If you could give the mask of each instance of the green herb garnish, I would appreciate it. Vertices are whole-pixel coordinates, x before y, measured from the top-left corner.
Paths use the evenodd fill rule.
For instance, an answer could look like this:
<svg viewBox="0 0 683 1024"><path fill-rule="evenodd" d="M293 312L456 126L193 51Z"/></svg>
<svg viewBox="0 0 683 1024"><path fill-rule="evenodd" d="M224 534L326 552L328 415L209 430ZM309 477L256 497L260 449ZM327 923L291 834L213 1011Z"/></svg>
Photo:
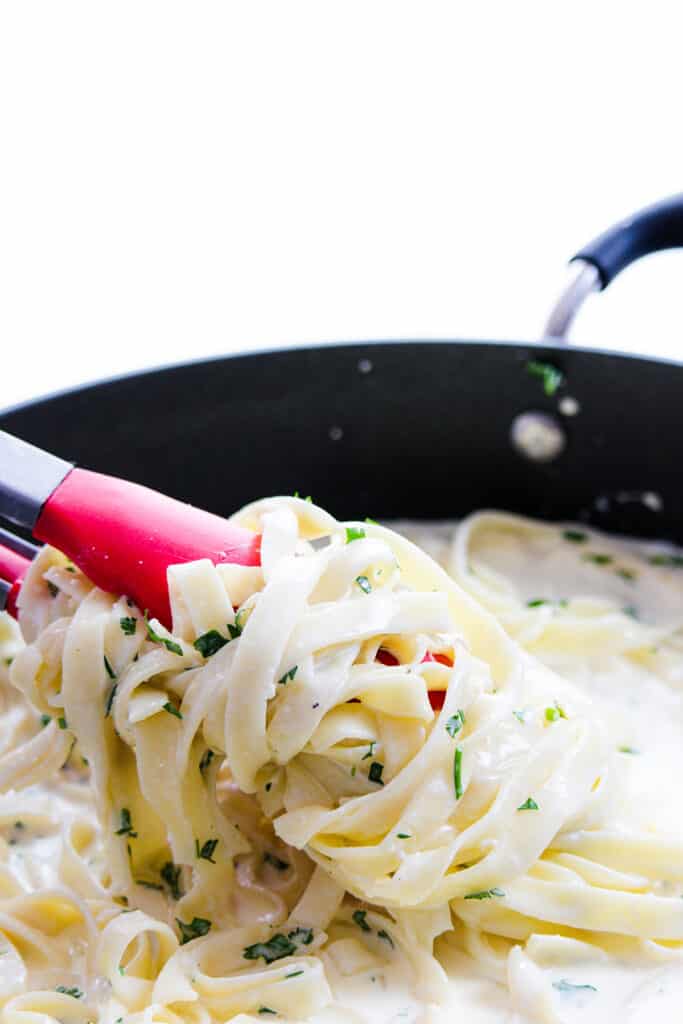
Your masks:
<svg viewBox="0 0 683 1024"><path fill-rule="evenodd" d="M376 741L371 741L369 747L368 751L363 756L360 760L365 760L371 758L374 754L374 750L376 746Z"/></svg>
<svg viewBox="0 0 683 1024"><path fill-rule="evenodd" d="M188 924L176 918L176 923L179 929L181 937L180 942L180 946L198 937L206 935L211 930L211 923L208 919L193 917L192 921Z"/></svg>
<svg viewBox="0 0 683 1024"><path fill-rule="evenodd" d="M525 724L525 716L526 714L524 710L513 710L512 713L517 720L522 724Z"/></svg>
<svg viewBox="0 0 683 1024"><path fill-rule="evenodd" d="M470 900L482 900L497 897L502 897L506 894L500 889L496 887L487 890L481 891L465 895L463 899Z"/></svg>
<svg viewBox="0 0 683 1024"><path fill-rule="evenodd" d="M627 569L623 568L619 568L615 570L615 574L621 578L627 581L633 581L636 579L636 575L634 571Z"/></svg>
<svg viewBox="0 0 683 1024"><path fill-rule="evenodd" d="M209 658L229 642L217 629L211 629L197 638L193 643L193 647L205 658Z"/></svg>
<svg viewBox="0 0 683 1024"><path fill-rule="evenodd" d="M278 681L278 685L287 685L288 681L293 681L295 677L298 670L298 665L295 665L282 676Z"/></svg>
<svg viewBox="0 0 683 1024"><path fill-rule="evenodd" d="M583 556L583 560L591 562L597 565L604 565L611 564L614 558L610 555L602 553L594 553L588 552Z"/></svg>
<svg viewBox="0 0 683 1024"><path fill-rule="evenodd" d="M131 838L137 838L138 833L133 830L131 815L129 809L123 807L120 812L120 827L115 832L116 835L127 835Z"/></svg>
<svg viewBox="0 0 683 1024"><path fill-rule="evenodd" d="M297 943L307 945L311 943L313 936L313 929L304 929L298 928L286 934L278 933L265 943L255 943L243 949L243 958L250 960L256 960L262 957L267 964L296 953L298 947Z"/></svg>
<svg viewBox="0 0 683 1024"><path fill-rule="evenodd" d="M463 795L462 774L462 750L460 747L456 747L454 755L453 774L456 799L460 799Z"/></svg>
<svg viewBox="0 0 683 1024"><path fill-rule="evenodd" d="M160 871L160 875L163 881L169 888L171 895L174 900L180 899L183 894L180 889L179 881L181 873L181 867L176 865L172 862L167 862Z"/></svg>
<svg viewBox="0 0 683 1024"><path fill-rule="evenodd" d="M452 716L448 720L445 727L448 734L453 738L461 730L465 723L465 716L464 712L461 708Z"/></svg>
<svg viewBox="0 0 683 1024"><path fill-rule="evenodd" d="M368 777L369 781L383 786L382 777L384 766L381 762L372 762L369 769Z"/></svg>
<svg viewBox="0 0 683 1024"><path fill-rule="evenodd" d="M56 987L55 991L72 997L72 998L79 999L83 997L83 992L77 987L68 987L61 985Z"/></svg>
<svg viewBox="0 0 683 1024"><path fill-rule="evenodd" d="M585 542L588 538L588 534L582 531L569 529L563 531L562 537L570 542L579 543Z"/></svg>
<svg viewBox="0 0 683 1024"><path fill-rule="evenodd" d="M303 975L305 972L302 970L298 970L289 973L285 975L285 979L288 979Z"/></svg>
<svg viewBox="0 0 683 1024"><path fill-rule="evenodd" d="M207 749L203 755L199 763L199 769L202 776L205 776L206 772L209 768L212 761L214 757L214 753L211 749Z"/></svg>
<svg viewBox="0 0 683 1024"><path fill-rule="evenodd" d="M649 563L656 566L663 566L679 568L683 567L683 555L657 554L648 558Z"/></svg>
<svg viewBox="0 0 683 1024"><path fill-rule="evenodd" d="M181 646L174 641L157 634L150 624L148 614L148 608L144 613L144 619L147 631L147 636L151 641L162 644L168 651L182 657L183 653Z"/></svg>
<svg viewBox="0 0 683 1024"><path fill-rule="evenodd" d="M180 710L171 702L166 702L163 706L163 710L170 714L179 719L183 719L183 716Z"/></svg>
<svg viewBox="0 0 683 1024"><path fill-rule="evenodd" d="M526 363L526 368L529 375L541 380L545 394L550 397L554 395L564 380L564 375L558 368L551 364L546 362L533 360Z"/></svg>
<svg viewBox="0 0 683 1024"><path fill-rule="evenodd" d="M200 848L199 840L195 840L195 846L197 859L204 859L215 865L216 861L212 858L219 841L218 838L206 840Z"/></svg>
<svg viewBox="0 0 683 1024"><path fill-rule="evenodd" d="M46 581L47 588L51 596L51 597L55 598L59 593L59 587L52 582L53 581Z"/></svg>
<svg viewBox="0 0 683 1024"><path fill-rule="evenodd" d="M622 753L630 755L639 755L640 751L633 747L624 745L618 747L617 750Z"/></svg>
<svg viewBox="0 0 683 1024"><path fill-rule="evenodd" d="M136 633L137 623L137 618L130 616L120 617L120 627L124 634L128 636L132 636Z"/></svg>
<svg viewBox="0 0 683 1024"><path fill-rule="evenodd" d="M556 701L552 707L547 707L545 710L545 719L549 722L555 722L561 718L567 719L567 714L557 701Z"/></svg>
<svg viewBox="0 0 683 1024"><path fill-rule="evenodd" d="M517 807L517 811L539 810L539 806L533 798L529 797L526 801Z"/></svg>
<svg viewBox="0 0 683 1024"><path fill-rule="evenodd" d="M366 594L370 594L372 590L372 587L367 576L361 575L356 577L355 581L359 588Z"/></svg>
<svg viewBox="0 0 683 1024"><path fill-rule="evenodd" d="M564 992L582 990L587 990L595 992L598 991L596 987L589 984L574 984L565 979L561 979L560 981L552 983L553 987L559 991Z"/></svg>
<svg viewBox="0 0 683 1024"><path fill-rule="evenodd" d="M402 839L407 839L411 838L411 835L406 833L397 833L397 838Z"/></svg>
<svg viewBox="0 0 683 1024"><path fill-rule="evenodd" d="M265 1006L261 1006L258 1010L258 1014L269 1014L276 1015L277 1011Z"/></svg>
<svg viewBox="0 0 683 1024"><path fill-rule="evenodd" d="M377 933L377 937L387 942L394 949L394 944L393 940L387 931L383 929L379 929Z"/></svg>
<svg viewBox="0 0 683 1024"><path fill-rule="evenodd" d="M535 608L549 603L548 599L534 599L527 602L527 607L531 608Z"/></svg>
<svg viewBox="0 0 683 1024"><path fill-rule="evenodd" d="M109 692L105 707L105 718L110 716L117 689L117 683L114 683Z"/></svg>
<svg viewBox="0 0 683 1024"><path fill-rule="evenodd" d="M41 728L44 728L50 723L52 719L50 715L43 713L40 717Z"/></svg>
<svg viewBox="0 0 683 1024"><path fill-rule="evenodd" d="M347 544L357 540L365 538L366 536L364 529L359 527L346 527L346 542Z"/></svg>
<svg viewBox="0 0 683 1024"><path fill-rule="evenodd" d="M371 930L370 925L366 922L367 911L358 909L352 913L352 919L356 925L360 927L365 932L370 932Z"/></svg>
<svg viewBox="0 0 683 1024"><path fill-rule="evenodd" d="M58 718L58 725L61 730L65 730L68 728L68 724L66 718L62 716Z"/></svg>

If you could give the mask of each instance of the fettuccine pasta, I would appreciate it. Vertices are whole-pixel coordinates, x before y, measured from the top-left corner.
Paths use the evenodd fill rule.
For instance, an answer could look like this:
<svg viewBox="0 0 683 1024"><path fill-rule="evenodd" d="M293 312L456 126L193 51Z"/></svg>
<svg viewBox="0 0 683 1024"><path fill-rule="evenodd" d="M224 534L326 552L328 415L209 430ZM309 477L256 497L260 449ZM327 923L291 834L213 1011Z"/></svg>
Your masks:
<svg viewBox="0 0 683 1024"><path fill-rule="evenodd" d="M20 627L0 616L3 714L0 718L0 884L0 1023L33 1024L34 1020L250 1022L270 1015L289 1021L447 1020L458 1009L474 1020L587 1021L647 997L648 985L680 969L683 956L683 803L662 793L658 767L640 752L649 730L630 710L615 712L615 686L650 699L663 741L681 741L683 591L675 557L583 531L485 512L439 534L406 525L403 535L373 523L340 523L306 500L279 497L252 504L234 518L262 534L261 567L214 566L207 559L169 568L170 631L125 597L98 591L59 551L45 547L31 567L20 596ZM623 965L646 994L613 992Z"/></svg>

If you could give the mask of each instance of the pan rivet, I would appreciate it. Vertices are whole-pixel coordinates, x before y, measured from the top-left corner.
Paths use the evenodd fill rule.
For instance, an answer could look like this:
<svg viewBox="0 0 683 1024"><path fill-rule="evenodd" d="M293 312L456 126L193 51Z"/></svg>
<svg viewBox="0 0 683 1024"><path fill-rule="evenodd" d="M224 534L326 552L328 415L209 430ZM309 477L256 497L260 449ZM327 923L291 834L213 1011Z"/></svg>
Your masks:
<svg viewBox="0 0 683 1024"><path fill-rule="evenodd" d="M372 360L365 358L359 360L357 365L358 371L362 374L368 374L373 370L373 365Z"/></svg>
<svg viewBox="0 0 683 1024"><path fill-rule="evenodd" d="M536 462L548 462L553 460L561 454L566 445L566 437L563 427L555 417L545 412L535 411L522 413L515 417L511 424L510 437L513 446L523 457Z"/></svg>
<svg viewBox="0 0 683 1024"><path fill-rule="evenodd" d="M338 441L342 439L343 435L343 429L338 426L332 426L329 430L329 436L332 441Z"/></svg>
<svg viewBox="0 0 683 1024"><path fill-rule="evenodd" d="M565 416L574 416L578 414L580 410L580 404L573 396L564 396L558 404L558 408L561 414Z"/></svg>

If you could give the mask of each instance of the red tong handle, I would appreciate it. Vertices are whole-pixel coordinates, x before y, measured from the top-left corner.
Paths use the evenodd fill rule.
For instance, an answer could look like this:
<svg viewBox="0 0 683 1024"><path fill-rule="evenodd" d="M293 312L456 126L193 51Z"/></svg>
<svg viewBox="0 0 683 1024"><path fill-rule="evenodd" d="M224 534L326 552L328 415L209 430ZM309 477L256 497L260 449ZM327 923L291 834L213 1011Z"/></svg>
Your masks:
<svg viewBox="0 0 683 1024"><path fill-rule="evenodd" d="M254 566L260 564L260 535L232 524L220 517L163 495L143 486L79 468L73 468L44 504L33 530L34 537L61 550L100 588L113 594L124 594L167 626L172 624L165 571L170 565L208 557L212 562Z"/></svg>
<svg viewBox="0 0 683 1024"><path fill-rule="evenodd" d="M3 545L0 545L0 579L10 584L10 589L6 601L5 608L13 617L17 618L17 600L20 588L26 573L31 563L30 560Z"/></svg>

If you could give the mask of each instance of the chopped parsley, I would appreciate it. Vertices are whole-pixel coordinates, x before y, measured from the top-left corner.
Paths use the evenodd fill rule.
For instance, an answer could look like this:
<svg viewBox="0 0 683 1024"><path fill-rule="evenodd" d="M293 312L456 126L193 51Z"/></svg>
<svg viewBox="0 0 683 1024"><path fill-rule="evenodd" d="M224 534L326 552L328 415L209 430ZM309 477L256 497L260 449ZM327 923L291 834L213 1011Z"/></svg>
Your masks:
<svg viewBox="0 0 683 1024"><path fill-rule="evenodd" d="M563 531L562 537L566 540L575 543L583 543L588 539L588 535L583 531L568 529Z"/></svg>
<svg viewBox="0 0 683 1024"><path fill-rule="evenodd" d="M372 762L369 769L368 777L369 781L383 786L384 784L382 777L384 766L381 762Z"/></svg>
<svg viewBox="0 0 683 1024"><path fill-rule="evenodd" d="M43 713L40 717L41 728L44 728L50 723L52 719L50 715Z"/></svg>
<svg viewBox="0 0 683 1024"><path fill-rule="evenodd" d="M66 718L62 716L58 718L58 725L61 730L65 730L68 728L68 724Z"/></svg>
<svg viewBox="0 0 683 1024"><path fill-rule="evenodd" d="M464 899L469 900L482 900L497 897L502 897L505 895L503 891L496 887L487 890L471 893L464 896Z"/></svg>
<svg viewBox="0 0 683 1024"><path fill-rule="evenodd" d="M105 708L105 718L109 717L111 713L114 700L116 695L117 687L117 683L114 683L109 692L106 703Z"/></svg>
<svg viewBox="0 0 683 1024"><path fill-rule="evenodd" d="M203 755L199 763L199 770L202 776L205 776L206 771L208 770L212 761L214 757L214 753L211 749L207 749Z"/></svg>
<svg viewBox="0 0 683 1024"><path fill-rule="evenodd" d="M535 608L550 603L547 599L538 598L540 599L534 599L527 602L527 607L531 608Z"/></svg>
<svg viewBox="0 0 683 1024"><path fill-rule="evenodd" d="M131 838L137 838L138 833L134 831L130 812L128 808L122 808L120 812L120 827L115 832L116 835L127 835Z"/></svg>
<svg viewBox="0 0 683 1024"><path fill-rule="evenodd" d="M388 932L384 929L380 929L377 933L378 938L382 939L382 940L387 942L392 948L394 948L394 944L393 940Z"/></svg>
<svg viewBox="0 0 683 1024"><path fill-rule="evenodd" d="M352 913L352 919L357 926L361 928L362 931L367 932L371 931L370 925L366 922L367 911L358 909Z"/></svg>
<svg viewBox="0 0 683 1024"><path fill-rule="evenodd" d="M583 560L591 562L597 565L604 565L611 564L613 560L612 556L607 554L601 553L588 552L583 556Z"/></svg>
<svg viewBox="0 0 683 1024"><path fill-rule="evenodd" d="M56 598L59 593L59 587L52 582L53 581L46 581L47 588L52 598Z"/></svg>
<svg viewBox="0 0 683 1024"><path fill-rule="evenodd" d="M144 611L144 619L147 631L147 635L148 639L154 642L162 644L168 651L182 657L183 653L181 646L174 641L157 634L150 624L148 609Z"/></svg>
<svg viewBox="0 0 683 1024"><path fill-rule="evenodd" d="M270 792L270 791L272 787L272 781L270 781L266 783L264 788L266 792Z"/></svg>
<svg viewBox="0 0 683 1024"><path fill-rule="evenodd" d="M192 921L188 924L176 918L176 923L180 932L180 944L182 945L196 938L206 935L211 929L211 922L207 919L197 917L193 917Z"/></svg>
<svg viewBox="0 0 683 1024"><path fill-rule="evenodd" d="M279 871L286 871L290 866L288 862L283 860L274 854L268 851L266 851L263 856L264 862L270 864Z"/></svg>
<svg viewBox="0 0 683 1024"><path fill-rule="evenodd" d="M448 719L445 727L448 734L453 738L461 730L465 723L465 712L460 708L455 714Z"/></svg>
<svg viewBox="0 0 683 1024"><path fill-rule="evenodd" d="M134 635L136 633L137 623L137 618L130 616L123 616L119 621L121 629L125 635L130 636Z"/></svg>
<svg viewBox="0 0 683 1024"><path fill-rule="evenodd" d="M567 714L557 701L556 701L552 707L547 707L545 710L545 718L547 722L557 722L560 718L567 719Z"/></svg>
<svg viewBox="0 0 683 1024"><path fill-rule="evenodd" d="M7 667L11 667L12 664L14 659L13 657L8 657L4 659L4 662Z"/></svg>
<svg viewBox="0 0 683 1024"><path fill-rule="evenodd" d="M453 773L455 793L456 799L460 799L463 795L462 774L462 750L460 747L456 747L454 755Z"/></svg>
<svg viewBox="0 0 683 1024"><path fill-rule="evenodd" d="M298 665L295 665L282 676L278 681L278 685L287 685L288 681L293 681L295 677L298 670Z"/></svg>
<svg viewBox="0 0 683 1024"><path fill-rule="evenodd" d="M638 620L639 616L637 607L633 605L627 605L622 608L622 613L634 619L634 620Z"/></svg>
<svg viewBox="0 0 683 1024"><path fill-rule="evenodd" d="M371 741L367 753L362 756L361 760L370 759L374 754L374 750L376 746L376 741Z"/></svg>
<svg viewBox="0 0 683 1024"><path fill-rule="evenodd" d="M532 797L528 797L526 801L517 807L517 811L539 810L539 806L536 802Z"/></svg>
<svg viewBox="0 0 683 1024"><path fill-rule="evenodd" d="M77 987L68 987L61 985L56 987L55 991L72 997L76 999L81 999L83 996L83 992Z"/></svg>
<svg viewBox="0 0 683 1024"><path fill-rule="evenodd" d="M229 642L217 629L211 629L197 638L192 645L204 658L208 658L213 655Z"/></svg>
<svg viewBox="0 0 683 1024"><path fill-rule="evenodd" d="M564 380L564 375L558 368L549 363L541 361L533 360L526 363L526 368L529 375L541 380L545 394L550 397L554 395Z"/></svg>
<svg viewBox="0 0 683 1024"><path fill-rule="evenodd" d="M526 712L523 710L513 710L512 713L515 718L522 724L525 724L526 718Z"/></svg>
<svg viewBox="0 0 683 1024"><path fill-rule="evenodd" d="M261 1006L258 1010L258 1014L268 1014L277 1015L277 1011L265 1006Z"/></svg>
<svg viewBox="0 0 683 1024"><path fill-rule="evenodd" d="M219 841L219 838L206 840L200 848L199 840L195 839L196 859L204 859L215 865L216 861L212 858Z"/></svg>
<svg viewBox="0 0 683 1024"><path fill-rule="evenodd" d="M553 987L559 991L564 992L583 990L587 990L595 992L598 990L595 986L588 984L574 984L565 979L552 983Z"/></svg>
<svg viewBox="0 0 683 1024"><path fill-rule="evenodd" d="M346 527L346 542L347 544L366 537L365 530L360 527Z"/></svg>
<svg viewBox="0 0 683 1024"><path fill-rule="evenodd" d="M234 624L227 624L228 631L230 639L233 640L237 638L242 634L243 628L237 621L237 617Z"/></svg>
<svg viewBox="0 0 683 1024"><path fill-rule="evenodd" d="M166 702L163 706L163 710L179 719L183 719L183 716L179 709L171 702Z"/></svg>
<svg viewBox="0 0 683 1024"><path fill-rule="evenodd" d="M363 575L359 575L355 580L355 582L362 591L366 594L370 594L372 590L372 587L367 576Z"/></svg>
<svg viewBox="0 0 683 1024"><path fill-rule="evenodd" d="M634 581L636 578L636 574L634 571L624 568L617 568L615 571L616 575L623 579L627 581Z"/></svg>
<svg viewBox="0 0 683 1024"><path fill-rule="evenodd" d="M683 555L659 554L649 556L648 562L653 565L679 568L683 567Z"/></svg>
<svg viewBox="0 0 683 1024"><path fill-rule="evenodd" d="M308 945L313 941L313 929L298 928L286 934L278 933L265 943L256 943L244 948L243 957L248 960L256 960L262 957L267 964L296 953L299 944Z"/></svg>
<svg viewBox="0 0 683 1024"><path fill-rule="evenodd" d="M407 839L411 838L411 835L406 833L397 833L397 838L402 839Z"/></svg>
<svg viewBox="0 0 683 1024"><path fill-rule="evenodd" d="M285 975L285 979L290 979L299 976L303 975L305 973L304 970L298 970L289 973Z"/></svg>
<svg viewBox="0 0 683 1024"><path fill-rule="evenodd" d="M633 747L626 745L622 745L616 749L621 753L632 755L639 755L640 751Z"/></svg>
<svg viewBox="0 0 683 1024"><path fill-rule="evenodd" d="M171 895L174 900L180 899L183 894L180 889L179 881L181 873L181 867L176 865L172 862L167 862L160 871L160 875L164 883L168 886Z"/></svg>

